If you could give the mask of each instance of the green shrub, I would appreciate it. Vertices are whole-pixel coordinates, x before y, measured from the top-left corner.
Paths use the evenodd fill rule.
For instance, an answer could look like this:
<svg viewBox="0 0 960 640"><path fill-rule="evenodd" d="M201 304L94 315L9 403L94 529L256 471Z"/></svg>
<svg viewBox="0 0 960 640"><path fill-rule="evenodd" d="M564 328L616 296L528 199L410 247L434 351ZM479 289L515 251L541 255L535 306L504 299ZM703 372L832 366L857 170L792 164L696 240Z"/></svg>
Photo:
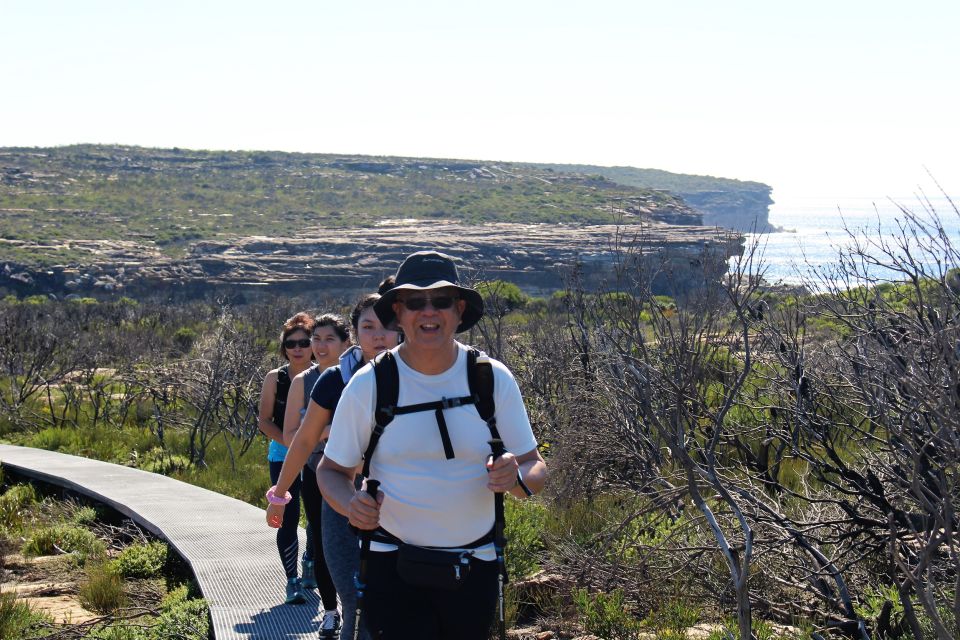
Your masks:
<svg viewBox="0 0 960 640"><path fill-rule="evenodd" d="M43 622L49 621L49 617L40 612L34 611L27 602L20 599L12 592L0 592L0 639L17 639L35 637L35 634L29 633L32 628Z"/></svg>
<svg viewBox="0 0 960 640"><path fill-rule="evenodd" d="M10 530L19 530L22 526L25 508L36 502L36 493L34 487L29 484L11 486L0 498L0 525Z"/></svg>
<svg viewBox="0 0 960 640"><path fill-rule="evenodd" d="M73 429L56 428L46 428L27 439L26 445L41 449L53 451L74 451L79 445L79 439L77 430Z"/></svg>
<svg viewBox="0 0 960 640"><path fill-rule="evenodd" d="M98 516L96 509L90 506L79 506L73 513L71 517L71 522L76 525L80 526L89 525L96 521Z"/></svg>
<svg viewBox="0 0 960 640"><path fill-rule="evenodd" d="M161 604L162 612L158 620L158 625L151 629L150 639L165 640L169 638L180 638L184 640L207 640L210 632L208 607L203 599L190 599L188 587L184 585L170 592Z"/></svg>
<svg viewBox="0 0 960 640"><path fill-rule="evenodd" d="M166 562L168 553L168 546L161 542L151 542L146 544L137 544L126 547L111 564L118 574L130 578L149 578L159 573L163 568Z"/></svg>
<svg viewBox="0 0 960 640"><path fill-rule="evenodd" d="M670 601L662 607L650 613L644 622L646 626L653 628L657 640L685 640L688 636L688 629L699 623L701 611L696 607L681 599Z"/></svg>
<svg viewBox="0 0 960 640"><path fill-rule="evenodd" d="M191 465L188 456L172 453L165 450L161 447L153 447L153 448L141 454L134 453L133 458L135 466L142 470L163 475L169 475L187 468Z"/></svg>
<svg viewBox="0 0 960 640"><path fill-rule="evenodd" d="M573 599L585 630L590 633L606 640L636 640L640 637L641 625L627 608L622 590L618 589L609 594L601 592L591 595L587 589L576 589L573 594Z"/></svg>
<svg viewBox="0 0 960 640"><path fill-rule="evenodd" d="M149 631L140 626L134 626L124 623L117 623L94 631L87 637L91 640L150 640Z"/></svg>
<svg viewBox="0 0 960 640"><path fill-rule="evenodd" d="M542 534L546 508L535 500L516 500L507 498L505 502L505 534L508 541L505 556L507 572L512 580L519 580L531 575L540 569L540 559L544 549Z"/></svg>
<svg viewBox="0 0 960 640"><path fill-rule="evenodd" d="M104 614L115 611L125 605L127 601L123 588L123 578L113 570L109 564L100 563L88 567L86 578L79 587L79 599L82 605L92 611Z"/></svg>
<svg viewBox="0 0 960 640"><path fill-rule="evenodd" d="M104 542L98 539L91 531L77 526L61 524L38 529L26 540L22 548L22 553L29 557L54 554L59 552L76 554L82 565L90 558L97 558L105 555L106 549Z"/></svg>

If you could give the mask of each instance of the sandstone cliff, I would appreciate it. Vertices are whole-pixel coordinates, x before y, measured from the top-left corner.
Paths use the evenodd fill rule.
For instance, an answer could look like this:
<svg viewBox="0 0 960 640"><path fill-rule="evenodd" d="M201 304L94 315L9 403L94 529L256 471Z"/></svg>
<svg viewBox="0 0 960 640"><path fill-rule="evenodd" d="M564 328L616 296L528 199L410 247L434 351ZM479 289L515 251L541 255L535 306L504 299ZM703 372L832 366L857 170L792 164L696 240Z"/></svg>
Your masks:
<svg viewBox="0 0 960 640"><path fill-rule="evenodd" d="M308 294L314 292L345 294L371 289L385 276L394 272L405 256L416 250L437 249L458 258L468 278L514 282L530 294L545 295L564 286L568 275L576 268L589 288L609 277L615 259L614 246L642 248L647 264L658 271L657 292L674 294L722 276L729 257L742 251L742 238L704 227L675 226L656 222L630 227L611 225L556 225L496 223L467 225L444 222L387 221L373 229L343 229L334 234L301 234L295 237L248 237L240 239L196 242L183 258L170 258L149 247L132 241L103 242L86 245L77 242L73 248L96 250L100 258L87 266L56 265L42 270L7 261L0 270L0 285L21 293L43 292L58 295L122 294L136 296L194 297L221 293L253 295L260 293Z"/></svg>

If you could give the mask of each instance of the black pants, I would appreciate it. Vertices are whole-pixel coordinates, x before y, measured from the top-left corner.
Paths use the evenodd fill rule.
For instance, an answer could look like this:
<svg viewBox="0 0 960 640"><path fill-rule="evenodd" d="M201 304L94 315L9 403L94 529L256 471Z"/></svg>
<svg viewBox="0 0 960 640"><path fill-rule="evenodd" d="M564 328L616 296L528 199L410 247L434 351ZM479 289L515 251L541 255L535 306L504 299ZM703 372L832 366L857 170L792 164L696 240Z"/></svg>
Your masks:
<svg viewBox="0 0 960 640"><path fill-rule="evenodd" d="M473 560L469 576L458 591L446 591L410 586L399 577L396 571L397 552L369 552L366 579L367 586L363 606L363 616L372 637L378 640L487 640L494 619L498 593L498 574L496 561Z"/></svg>
<svg viewBox="0 0 960 640"><path fill-rule="evenodd" d="M288 490L292 497L291 501L286 505L284 509L282 526L277 530L276 539L278 550L286 575L288 579L297 577L299 556L297 530L299 525L301 482L299 476L291 485ZM271 483L275 486L283 466L283 461L269 461Z"/></svg>
<svg viewBox="0 0 960 640"><path fill-rule="evenodd" d="M318 586L318 591L325 609L330 610L337 609L337 591L329 572L323 551L321 522L322 516L322 496L317 485L315 472L305 465L302 472L302 490L303 502L313 539L315 580Z"/></svg>

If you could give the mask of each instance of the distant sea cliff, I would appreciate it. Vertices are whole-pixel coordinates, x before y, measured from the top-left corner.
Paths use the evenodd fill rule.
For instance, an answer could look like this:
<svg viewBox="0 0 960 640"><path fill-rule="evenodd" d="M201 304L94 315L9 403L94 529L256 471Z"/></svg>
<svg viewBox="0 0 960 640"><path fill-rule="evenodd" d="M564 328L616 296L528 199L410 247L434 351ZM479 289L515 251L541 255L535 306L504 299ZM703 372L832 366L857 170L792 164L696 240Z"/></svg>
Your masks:
<svg viewBox="0 0 960 640"><path fill-rule="evenodd" d="M629 167L608 167L593 165L539 164L534 166L561 172L600 176L621 185L665 191L681 197L683 201L702 214L702 224L746 232L766 233L780 230L769 222L769 208L773 201L771 197L772 188L764 183L706 176L678 174L660 170Z"/></svg>

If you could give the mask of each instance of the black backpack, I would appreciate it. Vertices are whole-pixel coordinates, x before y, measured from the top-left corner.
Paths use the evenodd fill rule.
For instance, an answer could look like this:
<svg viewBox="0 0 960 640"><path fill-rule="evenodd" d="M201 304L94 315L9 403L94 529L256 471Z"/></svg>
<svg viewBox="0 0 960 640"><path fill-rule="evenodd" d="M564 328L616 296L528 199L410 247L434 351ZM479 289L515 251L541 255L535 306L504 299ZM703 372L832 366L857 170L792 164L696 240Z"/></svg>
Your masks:
<svg viewBox="0 0 960 640"><path fill-rule="evenodd" d="M472 348L467 351L467 372L470 395L457 398L442 398L437 401L397 407L399 392L399 373L394 354L389 351L382 352L372 363L375 375L377 397L374 426L368 446L365 452L362 475L368 478L371 459L381 436L394 416L434 410L446 458L451 460L455 457L443 412L444 410L470 404L474 404L480 416L486 423L493 440L501 440L496 424L493 369L488 357L476 349Z"/></svg>

